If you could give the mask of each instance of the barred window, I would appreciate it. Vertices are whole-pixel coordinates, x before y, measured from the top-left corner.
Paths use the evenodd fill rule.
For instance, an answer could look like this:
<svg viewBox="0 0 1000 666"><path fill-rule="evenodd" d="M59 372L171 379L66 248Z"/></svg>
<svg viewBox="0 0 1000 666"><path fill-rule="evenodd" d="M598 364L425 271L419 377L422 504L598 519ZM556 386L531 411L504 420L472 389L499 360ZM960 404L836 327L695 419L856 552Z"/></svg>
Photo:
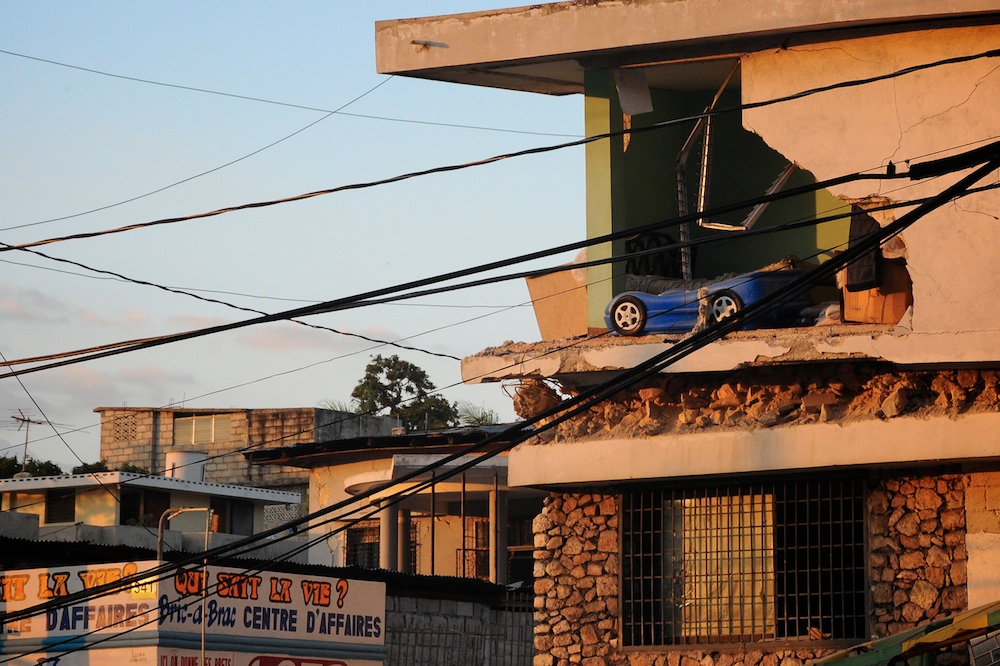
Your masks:
<svg viewBox="0 0 1000 666"><path fill-rule="evenodd" d="M861 479L816 479L781 483L724 485L694 488L655 488L623 495L622 557L623 638L626 645L635 646L746 642L772 640L861 640L869 634L866 609L865 486Z"/></svg>
<svg viewBox="0 0 1000 666"><path fill-rule="evenodd" d="M345 565L373 569L378 569L380 565L380 521L376 519L360 521L346 530L346 542ZM417 574L417 549L418 548L416 522L411 520L410 526L410 571Z"/></svg>
<svg viewBox="0 0 1000 666"><path fill-rule="evenodd" d="M76 492L75 488L66 488L64 489L51 489L46 491L45 506L45 523L49 524L54 523L73 523L76 519Z"/></svg>
<svg viewBox="0 0 1000 666"><path fill-rule="evenodd" d="M347 540L346 565L374 569L379 568L379 544L380 526L378 520L364 520L347 530Z"/></svg>

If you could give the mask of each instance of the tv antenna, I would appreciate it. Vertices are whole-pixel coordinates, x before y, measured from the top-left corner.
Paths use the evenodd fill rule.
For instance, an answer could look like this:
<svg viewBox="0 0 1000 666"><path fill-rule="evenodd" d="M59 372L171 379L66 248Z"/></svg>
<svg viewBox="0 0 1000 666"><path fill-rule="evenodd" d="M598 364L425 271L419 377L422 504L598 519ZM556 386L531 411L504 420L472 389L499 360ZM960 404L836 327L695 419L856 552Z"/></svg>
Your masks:
<svg viewBox="0 0 1000 666"><path fill-rule="evenodd" d="M23 427L25 434L23 455L22 458L22 467L21 472L14 478L24 478L31 475L26 471L28 451L27 450L29 439L29 433L30 425L44 425L47 421L40 421L32 419L19 408L16 415L11 416L18 423L17 430L20 431Z"/></svg>

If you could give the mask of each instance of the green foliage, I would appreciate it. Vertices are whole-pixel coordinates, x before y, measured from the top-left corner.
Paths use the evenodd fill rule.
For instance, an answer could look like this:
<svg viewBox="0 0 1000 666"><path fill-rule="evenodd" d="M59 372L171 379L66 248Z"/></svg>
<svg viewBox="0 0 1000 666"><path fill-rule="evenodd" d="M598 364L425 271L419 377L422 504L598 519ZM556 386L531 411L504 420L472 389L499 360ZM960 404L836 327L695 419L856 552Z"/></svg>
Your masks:
<svg viewBox="0 0 1000 666"><path fill-rule="evenodd" d="M91 463L83 463L80 465L73 467L71 471L72 474L89 474L110 471L106 463L107 462L103 460Z"/></svg>
<svg viewBox="0 0 1000 666"><path fill-rule="evenodd" d="M130 463L124 463L116 470L111 470L108 466L105 460L92 463L84 463L72 468L72 474L87 474L112 471L149 475L150 473L148 469L134 465Z"/></svg>
<svg viewBox="0 0 1000 666"><path fill-rule="evenodd" d="M408 430L420 430L453 426L457 423L458 415L455 405L437 395L430 395L436 388L423 369L396 356L384 357L376 355L366 367L365 376L353 390L351 396L356 401L358 413L387 415L399 419Z"/></svg>
<svg viewBox="0 0 1000 666"><path fill-rule="evenodd" d="M357 401L329 400L324 400L317 404L319 408L345 413L358 413Z"/></svg>
<svg viewBox="0 0 1000 666"><path fill-rule="evenodd" d="M29 472L34 477L59 475L64 474L62 470L57 464L50 461L39 461L29 458L25 467L25 471ZM0 478L13 478L14 475L22 471L22 464L16 457L8 456L0 456Z"/></svg>
<svg viewBox="0 0 1000 666"><path fill-rule="evenodd" d="M481 405L477 405L469 401L457 401L456 406L459 421L461 425L474 426L495 425L500 422L499 416L496 412Z"/></svg>

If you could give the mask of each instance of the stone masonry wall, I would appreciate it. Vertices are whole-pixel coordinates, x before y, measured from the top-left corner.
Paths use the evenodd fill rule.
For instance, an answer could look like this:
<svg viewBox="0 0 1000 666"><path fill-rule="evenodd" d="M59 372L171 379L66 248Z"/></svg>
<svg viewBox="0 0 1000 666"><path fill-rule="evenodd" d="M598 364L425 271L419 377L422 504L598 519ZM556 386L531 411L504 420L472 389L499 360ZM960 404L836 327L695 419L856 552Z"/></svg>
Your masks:
<svg viewBox="0 0 1000 666"><path fill-rule="evenodd" d="M767 649L766 644L743 645L740 651L659 649L625 650L620 649L618 495L552 493L547 499L541 514L533 522L535 553L535 650L534 666L720 666L803 666L806 661L830 652L819 647ZM960 475L894 477L869 484L870 581L872 586L872 627L877 636L889 635L937 617L966 608L966 569L964 492L966 480ZM966 651L958 650L937 656L939 666L951 666L967 663Z"/></svg>
<svg viewBox="0 0 1000 666"><path fill-rule="evenodd" d="M1000 371L990 370L899 371L889 364L872 362L762 367L714 375L659 375L638 388L608 399L540 436L544 440L568 440L606 436L637 437L701 431L714 428L767 428L784 425L894 418L901 416L955 416L965 413L1000 410ZM559 402L552 389L527 379L514 400L515 412L527 418Z"/></svg>
<svg viewBox="0 0 1000 666"><path fill-rule="evenodd" d="M935 477L904 477L885 481L869 493L870 573L872 587L873 629L877 636L892 635L943 615L949 615L967 608L967 572L965 498L966 478L961 475L943 475Z"/></svg>

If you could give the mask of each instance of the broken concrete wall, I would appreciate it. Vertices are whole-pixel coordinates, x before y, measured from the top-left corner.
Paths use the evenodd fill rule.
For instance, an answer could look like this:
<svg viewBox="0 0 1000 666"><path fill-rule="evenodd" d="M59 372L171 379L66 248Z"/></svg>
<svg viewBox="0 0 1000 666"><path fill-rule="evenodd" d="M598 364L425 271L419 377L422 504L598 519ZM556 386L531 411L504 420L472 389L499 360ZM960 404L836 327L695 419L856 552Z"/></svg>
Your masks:
<svg viewBox="0 0 1000 666"><path fill-rule="evenodd" d="M744 111L744 126L762 137L766 143L822 180L851 173L884 171L891 161L903 173L910 164L950 155L996 140L1000 133L1000 116L994 112L1000 102L1000 74L995 56L941 66ZM913 282L913 332L939 333L951 331L996 331L1000 325L992 307L983 306L1000 298L1000 272L993 270L1000 234L996 215L1000 207L1000 193L988 191L958 200L930 214L904 233L909 273ZM883 77L902 69L940 60L985 53L1000 44L1000 26L978 26L909 32L753 53L742 58L742 91L744 104L769 100L836 83ZM880 196L903 202L933 194L958 179L952 175L923 181L857 181L830 189L847 202Z"/></svg>
<svg viewBox="0 0 1000 666"><path fill-rule="evenodd" d="M720 428L748 430L823 422L842 423L902 417L954 417L973 412L996 412L1000 407L1000 373L987 369L902 371L890 364L867 362L777 366L711 375L657 376L637 390L622 393L565 422L539 438L552 441L599 437L650 437L658 435L692 433Z"/></svg>

